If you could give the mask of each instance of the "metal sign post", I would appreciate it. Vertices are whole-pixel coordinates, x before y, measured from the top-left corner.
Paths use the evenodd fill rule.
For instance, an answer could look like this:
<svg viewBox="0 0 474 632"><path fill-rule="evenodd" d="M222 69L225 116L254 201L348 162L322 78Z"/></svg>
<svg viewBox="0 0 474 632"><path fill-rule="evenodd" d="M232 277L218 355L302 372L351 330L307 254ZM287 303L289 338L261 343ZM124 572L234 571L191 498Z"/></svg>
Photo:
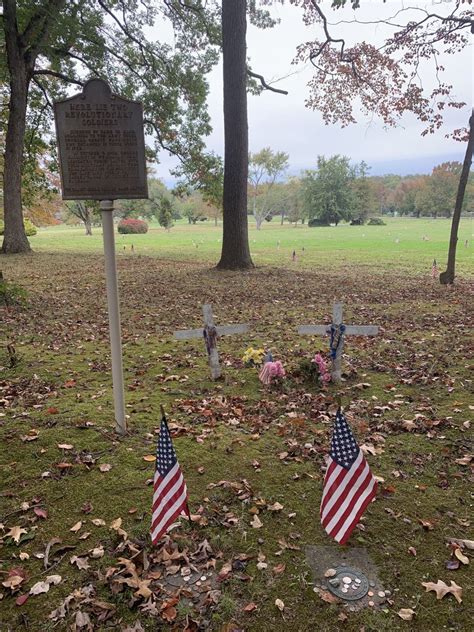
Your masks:
<svg viewBox="0 0 474 632"><path fill-rule="evenodd" d="M116 429L119 434L125 434L127 430L126 422L124 396L124 385L122 359L121 332L118 284L116 266L113 216L114 204L111 200L102 200L100 204L102 218L103 236L105 258L106 282L111 350L113 389Z"/></svg>
<svg viewBox="0 0 474 632"><path fill-rule="evenodd" d="M127 431L125 414L119 302L115 252L113 217L114 199L143 199L148 197L142 107L140 103L126 99L112 93L109 85L101 79L92 79L85 83L82 93L54 103L55 122L58 142L62 198L68 200L92 199L99 200L102 215L112 367L113 392L115 409L116 431L122 435Z"/></svg>

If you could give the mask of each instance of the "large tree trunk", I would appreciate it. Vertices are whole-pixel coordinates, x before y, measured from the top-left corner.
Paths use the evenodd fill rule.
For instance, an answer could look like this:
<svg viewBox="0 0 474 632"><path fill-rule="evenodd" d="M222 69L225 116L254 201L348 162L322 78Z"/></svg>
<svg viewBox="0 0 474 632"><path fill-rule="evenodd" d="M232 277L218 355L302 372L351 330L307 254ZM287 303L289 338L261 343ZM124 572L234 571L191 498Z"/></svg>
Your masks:
<svg viewBox="0 0 474 632"><path fill-rule="evenodd" d="M29 82L25 62L19 48L15 3L10 0L4 0L3 6L4 12L4 28L10 79L10 94L8 124L5 143L4 166L4 238L2 248L2 253L19 253L31 251L25 231L23 221L21 190L21 178L24 140L26 125L27 99Z"/></svg>
<svg viewBox="0 0 474 632"><path fill-rule="evenodd" d="M474 146L474 110L473 108L469 122L469 137L462 169L458 187L454 211L452 219L447 267L446 271L440 274L440 284L453 284L455 277L455 270L456 250L458 238L458 231L459 225L466 187L469 176L470 169L472 161Z"/></svg>
<svg viewBox="0 0 474 632"><path fill-rule="evenodd" d="M224 127L225 149L223 207L223 238L221 258L217 267L221 269L246 269L254 267L249 250L247 209L248 153L248 132L246 78L247 69L246 60L246 0L222 0L223 73L224 93Z"/></svg>

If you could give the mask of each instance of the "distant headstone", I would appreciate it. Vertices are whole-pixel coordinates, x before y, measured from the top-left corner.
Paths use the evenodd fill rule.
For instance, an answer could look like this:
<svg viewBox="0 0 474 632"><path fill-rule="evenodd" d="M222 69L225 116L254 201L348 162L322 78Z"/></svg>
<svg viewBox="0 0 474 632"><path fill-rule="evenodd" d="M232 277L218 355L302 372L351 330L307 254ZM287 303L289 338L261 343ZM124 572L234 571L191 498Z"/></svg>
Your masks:
<svg viewBox="0 0 474 632"><path fill-rule="evenodd" d="M83 92L54 104L55 121L57 134L63 199L85 199L106 200L144 198L148 198L142 104L113 94L107 83L99 79L92 79L84 85Z"/></svg>

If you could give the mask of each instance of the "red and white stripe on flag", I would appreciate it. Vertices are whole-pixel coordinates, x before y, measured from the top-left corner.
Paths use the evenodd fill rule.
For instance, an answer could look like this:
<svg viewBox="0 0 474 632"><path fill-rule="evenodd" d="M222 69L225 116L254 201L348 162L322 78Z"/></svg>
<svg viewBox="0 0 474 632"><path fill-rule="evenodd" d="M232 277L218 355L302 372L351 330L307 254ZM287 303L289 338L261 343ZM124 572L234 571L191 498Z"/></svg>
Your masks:
<svg viewBox="0 0 474 632"><path fill-rule="evenodd" d="M342 413L338 412L331 447L329 462L324 481L323 492L320 510L321 522L326 532L340 544L345 544L366 508L377 494L377 484L371 472L368 464L362 452L358 446Z"/></svg>
<svg viewBox="0 0 474 632"><path fill-rule="evenodd" d="M189 514L187 500L187 489L171 440L166 422L163 418L161 425L157 449L156 467L154 478L154 488L152 514L151 536L153 544L156 544L176 518L183 513Z"/></svg>

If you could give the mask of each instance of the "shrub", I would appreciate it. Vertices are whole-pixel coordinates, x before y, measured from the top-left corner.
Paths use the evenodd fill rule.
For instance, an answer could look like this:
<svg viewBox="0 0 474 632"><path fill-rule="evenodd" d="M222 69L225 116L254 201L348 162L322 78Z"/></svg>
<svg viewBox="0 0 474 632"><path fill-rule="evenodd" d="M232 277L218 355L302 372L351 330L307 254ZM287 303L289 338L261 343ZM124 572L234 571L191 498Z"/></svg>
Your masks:
<svg viewBox="0 0 474 632"><path fill-rule="evenodd" d="M37 229L35 225L27 218L25 218L24 221L24 226L27 237L33 236L37 234ZM4 224L3 220L0 220L0 235L4 235Z"/></svg>
<svg viewBox="0 0 474 632"><path fill-rule="evenodd" d="M144 234L148 232L148 225L145 221L137 219L129 218L131 219L123 219L119 222L118 227L118 232L121 234Z"/></svg>
<svg viewBox="0 0 474 632"><path fill-rule="evenodd" d="M24 224L25 230L27 237L33 236L37 234L37 227L32 223L30 219L26 218L24 220Z"/></svg>
<svg viewBox="0 0 474 632"><path fill-rule="evenodd" d="M382 220L384 219L380 218L376 217L377 218L370 218L369 222L368 220L368 225L371 225L384 226L387 224Z"/></svg>
<svg viewBox="0 0 474 632"><path fill-rule="evenodd" d="M330 226L330 224L325 220L317 218L313 218L308 221L308 226L311 227L319 227L324 226L322 227Z"/></svg>

